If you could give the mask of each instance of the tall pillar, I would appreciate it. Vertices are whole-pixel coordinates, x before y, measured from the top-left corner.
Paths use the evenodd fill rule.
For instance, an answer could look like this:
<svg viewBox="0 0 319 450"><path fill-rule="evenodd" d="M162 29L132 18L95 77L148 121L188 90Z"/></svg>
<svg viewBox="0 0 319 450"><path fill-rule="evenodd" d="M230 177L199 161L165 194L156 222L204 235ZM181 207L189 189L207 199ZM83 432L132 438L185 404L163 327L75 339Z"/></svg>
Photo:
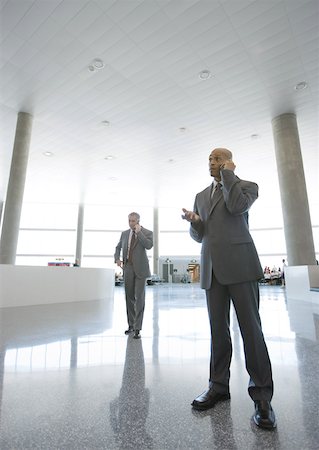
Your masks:
<svg viewBox="0 0 319 450"><path fill-rule="evenodd" d="M153 213L153 274L159 274L159 229L158 212L158 208L154 206Z"/></svg>
<svg viewBox="0 0 319 450"><path fill-rule="evenodd" d="M5 369L4 364L6 353L6 349L4 346L4 344L2 344L0 348L0 424L1 422L2 402L3 392L4 386L3 388L4 382L4 377Z"/></svg>
<svg viewBox="0 0 319 450"><path fill-rule="evenodd" d="M77 263L81 266L82 252L83 231L84 208L83 204L79 204L78 211L77 231L76 246L76 251L75 258Z"/></svg>
<svg viewBox="0 0 319 450"><path fill-rule="evenodd" d="M1 226L1 222L3 207L3 201L0 201L0 228Z"/></svg>
<svg viewBox="0 0 319 450"><path fill-rule="evenodd" d="M1 237L0 244L0 264L15 264L16 255L19 232L21 212L22 206L26 175L31 137L32 125L33 116L28 113L19 112L17 122L15 138L9 179L6 199L4 211Z"/></svg>
<svg viewBox="0 0 319 450"><path fill-rule="evenodd" d="M290 266L309 265L316 265L314 244L312 230L303 164L296 118L295 114L291 113L287 113L276 117L272 121L273 132L281 198L288 263Z"/></svg>

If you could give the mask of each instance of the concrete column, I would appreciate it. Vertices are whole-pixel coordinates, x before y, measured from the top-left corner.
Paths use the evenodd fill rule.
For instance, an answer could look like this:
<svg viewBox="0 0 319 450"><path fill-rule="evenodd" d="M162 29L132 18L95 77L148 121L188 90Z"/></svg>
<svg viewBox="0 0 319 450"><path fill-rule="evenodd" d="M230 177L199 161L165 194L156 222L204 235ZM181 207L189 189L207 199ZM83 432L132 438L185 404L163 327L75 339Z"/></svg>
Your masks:
<svg viewBox="0 0 319 450"><path fill-rule="evenodd" d="M84 208L83 204L80 204L78 208L78 213L77 230L76 247L76 251L75 258L78 264L81 266L82 252L83 231L84 213Z"/></svg>
<svg viewBox="0 0 319 450"><path fill-rule="evenodd" d="M0 350L0 420L1 422L2 403L3 392L4 386L3 388L4 380L4 375L5 371L4 364L6 353L6 347L5 349L4 344L1 343Z"/></svg>
<svg viewBox="0 0 319 450"><path fill-rule="evenodd" d="M153 213L153 274L159 274L159 227L158 212L158 208L154 206Z"/></svg>
<svg viewBox="0 0 319 450"><path fill-rule="evenodd" d="M1 226L1 222L3 207L3 201L0 201L0 228Z"/></svg>
<svg viewBox="0 0 319 450"><path fill-rule="evenodd" d="M272 121L273 132L281 198L288 263L290 266L309 265L316 265L314 244L312 230L303 164L298 131L296 117L294 113L287 113L276 117Z"/></svg>
<svg viewBox="0 0 319 450"><path fill-rule="evenodd" d="M33 117L29 113L19 112L18 115L16 131L10 173L6 199L3 218L3 223L0 244L0 264L15 264L17 246L19 233L21 212L22 206L26 175L31 137L32 125Z"/></svg>

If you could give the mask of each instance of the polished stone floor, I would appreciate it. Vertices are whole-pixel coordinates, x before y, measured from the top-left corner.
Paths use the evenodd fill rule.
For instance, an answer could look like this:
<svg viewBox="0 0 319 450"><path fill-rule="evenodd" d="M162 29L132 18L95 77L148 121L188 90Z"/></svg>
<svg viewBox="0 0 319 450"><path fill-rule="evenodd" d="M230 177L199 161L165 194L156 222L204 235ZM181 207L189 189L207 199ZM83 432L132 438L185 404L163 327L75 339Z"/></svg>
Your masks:
<svg viewBox="0 0 319 450"><path fill-rule="evenodd" d="M252 422L253 404L247 393L248 376L245 370L242 344L236 319L232 311L232 335L234 350L231 369L231 401L216 405L214 409L204 412L193 411L189 403L208 386L209 331L204 292L196 284L178 285L147 286L145 314L141 340L135 340L123 334L127 325L123 287L116 287L114 298L102 301L0 309L0 450L31 449L160 449L216 449L230 450L252 449L319 450L319 300L315 303L286 299L285 288L273 286L261 287L261 313L264 332L273 366L275 393L272 404L276 412L278 425L275 431L259 430Z"/></svg>

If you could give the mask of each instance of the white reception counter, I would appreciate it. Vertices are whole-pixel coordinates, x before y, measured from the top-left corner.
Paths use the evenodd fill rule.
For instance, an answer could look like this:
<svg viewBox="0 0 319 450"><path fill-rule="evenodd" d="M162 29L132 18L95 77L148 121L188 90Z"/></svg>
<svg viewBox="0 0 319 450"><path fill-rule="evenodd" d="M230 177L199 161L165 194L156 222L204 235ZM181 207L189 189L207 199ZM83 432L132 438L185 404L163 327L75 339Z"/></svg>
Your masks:
<svg viewBox="0 0 319 450"><path fill-rule="evenodd" d="M291 299L303 300L305 301L314 302L318 304L319 300L319 265L313 265L311 266L287 266L285 269L286 291L287 297Z"/></svg>
<svg viewBox="0 0 319 450"><path fill-rule="evenodd" d="M98 300L113 297L114 289L114 269L108 269L71 267L19 266L0 264L0 308L9 307L46 304L72 302L94 300Z"/></svg>

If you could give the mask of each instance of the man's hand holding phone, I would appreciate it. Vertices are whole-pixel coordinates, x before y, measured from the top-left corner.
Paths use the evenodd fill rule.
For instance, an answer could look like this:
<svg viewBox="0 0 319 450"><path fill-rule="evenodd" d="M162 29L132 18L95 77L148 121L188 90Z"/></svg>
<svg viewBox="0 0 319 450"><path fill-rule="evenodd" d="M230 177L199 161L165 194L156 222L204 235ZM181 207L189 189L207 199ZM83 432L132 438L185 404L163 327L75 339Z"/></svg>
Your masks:
<svg viewBox="0 0 319 450"><path fill-rule="evenodd" d="M230 160L226 160L222 165L221 163L220 170L228 169L226 170L229 170L234 171L236 167L236 166L232 160L233 159L228 159Z"/></svg>
<svg viewBox="0 0 319 450"><path fill-rule="evenodd" d="M141 225L138 223L137 223L134 228L135 233L139 233L141 230Z"/></svg>

